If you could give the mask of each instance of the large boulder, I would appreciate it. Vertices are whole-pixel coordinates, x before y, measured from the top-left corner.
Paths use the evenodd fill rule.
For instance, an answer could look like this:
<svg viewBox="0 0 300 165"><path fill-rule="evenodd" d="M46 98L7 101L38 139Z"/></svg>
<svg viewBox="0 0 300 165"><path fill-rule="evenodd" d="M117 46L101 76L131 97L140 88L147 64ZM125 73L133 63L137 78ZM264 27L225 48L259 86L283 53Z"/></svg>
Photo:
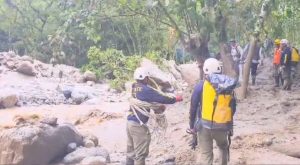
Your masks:
<svg viewBox="0 0 300 165"><path fill-rule="evenodd" d="M20 61L27 61L31 63L33 63L34 60L29 56L25 55L18 58Z"/></svg>
<svg viewBox="0 0 300 165"><path fill-rule="evenodd" d="M62 163L67 164L79 164L77 163L83 164L82 162L85 158L92 157L102 157L105 159L106 163L109 163L110 161L110 157L108 151L103 148L99 147L87 148L83 147L79 147L78 149L73 152L69 153L68 155L64 157ZM85 161L87 161L86 159Z"/></svg>
<svg viewBox="0 0 300 165"><path fill-rule="evenodd" d="M185 64L181 65L178 67L180 71L182 77L184 81L185 81L191 86L193 86L199 81L200 77L200 73L198 65L195 63L191 63L193 64Z"/></svg>
<svg viewBox="0 0 300 165"><path fill-rule="evenodd" d="M35 76L36 74L34 70L34 68L33 64L30 64L32 63L28 61L24 61L22 62L21 62L17 68L17 72L30 76Z"/></svg>
<svg viewBox="0 0 300 165"><path fill-rule="evenodd" d="M83 103L84 101L88 99L88 91L87 93L86 89L78 87L76 88L74 88L71 94L71 97L74 103L79 104Z"/></svg>
<svg viewBox="0 0 300 165"><path fill-rule="evenodd" d="M177 79L175 80L182 79L181 74L178 67L175 62L174 60L166 61L168 60L164 61L164 65L168 68L169 72Z"/></svg>
<svg viewBox="0 0 300 165"><path fill-rule="evenodd" d="M97 80L96 74L90 71L86 71L83 76L84 76L84 78L85 82L90 81L96 82Z"/></svg>
<svg viewBox="0 0 300 165"><path fill-rule="evenodd" d="M4 89L2 89L0 93L0 108L10 108L16 105L18 101L18 98L17 93L12 90Z"/></svg>
<svg viewBox="0 0 300 165"><path fill-rule="evenodd" d="M15 61L14 61L10 59L11 60L7 60L5 64L7 68L12 70L16 68L16 66Z"/></svg>
<svg viewBox="0 0 300 165"><path fill-rule="evenodd" d="M68 144L71 143L82 144L82 136L77 133L72 126L68 125L62 125L55 127L50 126L46 124L42 124L38 125L32 125L9 129L0 132L0 164L28 165L36 165L49 164L49 163L65 156L67 153Z"/></svg>
<svg viewBox="0 0 300 165"><path fill-rule="evenodd" d="M164 72L155 64L151 61L145 58L144 57L141 63L141 67L147 68L147 69L149 72L151 78L160 86L161 86L162 90L166 90L167 91L172 88L172 82L176 81L175 80L175 78L170 74L168 74Z"/></svg>

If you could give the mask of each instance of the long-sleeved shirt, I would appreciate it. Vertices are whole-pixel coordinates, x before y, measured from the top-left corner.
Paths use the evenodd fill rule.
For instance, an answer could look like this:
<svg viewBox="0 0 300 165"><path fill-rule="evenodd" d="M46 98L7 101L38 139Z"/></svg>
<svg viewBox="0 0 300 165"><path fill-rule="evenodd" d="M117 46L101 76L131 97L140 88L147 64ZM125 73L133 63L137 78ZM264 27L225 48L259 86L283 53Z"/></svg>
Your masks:
<svg viewBox="0 0 300 165"><path fill-rule="evenodd" d="M176 99L177 98L168 96L161 92L145 84L139 83L134 83L132 86L132 97L133 97L139 100L147 102L154 102L164 104L172 104L176 102ZM145 124L148 120L150 118L146 116L137 111L136 112L136 113L141 121ZM135 121L139 123L139 121L138 119L132 111L133 110L129 110L132 112L127 118L128 120ZM150 111L150 110L151 109L147 110Z"/></svg>
<svg viewBox="0 0 300 165"><path fill-rule="evenodd" d="M289 47L286 47L283 51L282 49L280 64L283 66L290 68L291 66L291 53L292 55L291 50Z"/></svg>
<svg viewBox="0 0 300 165"><path fill-rule="evenodd" d="M190 121L189 124L191 129L193 129L196 121L198 119L200 119L201 115L201 109L202 101L203 83L205 82L201 81L194 87L194 88L191 99L190 109L189 116Z"/></svg>

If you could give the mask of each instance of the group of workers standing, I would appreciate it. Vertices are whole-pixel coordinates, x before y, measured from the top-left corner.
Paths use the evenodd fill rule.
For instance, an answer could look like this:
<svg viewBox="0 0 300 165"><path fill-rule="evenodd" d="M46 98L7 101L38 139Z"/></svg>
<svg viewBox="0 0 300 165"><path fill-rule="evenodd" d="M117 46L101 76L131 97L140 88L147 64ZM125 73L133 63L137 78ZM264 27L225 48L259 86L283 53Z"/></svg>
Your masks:
<svg viewBox="0 0 300 165"><path fill-rule="evenodd" d="M297 71L297 66L299 62L300 58L298 51L298 49L293 46L289 45L289 44L288 40L284 39L280 40L281 39L276 39L274 42L275 46L274 53L273 66L274 64L274 70L275 86L278 87L282 86L283 90L291 90L292 83L292 79L294 79L296 75Z"/></svg>
<svg viewBox="0 0 300 165"><path fill-rule="evenodd" d="M203 64L204 79L199 81L192 92L189 114L189 127L186 131L194 136L191 145L193 150L198 145L200 146L201 164L206 165L212 165L214 156L213 151L213 141L215 141L220 151L220 160L222 165L227 165L229 158L229 149L231 141L230 138L233 134L233 117L236 111L236 98L234 92L239 80L223 74L223 66L221 62L215 58L207 58ZM145 165L145 160L149 153L149 149L151 138L151 134L147 125L148 120L151 116L149 111L153 110L155 114L162 114L166 108L163 104L173 104L183 100L182 95L168 95L150 85L150 72L145 68L137 68L133 76L136 81L132 86L132 99L136 100L130 103L130 109L127 118L127 150L126 165ZM292 73L295 68L299 60L298 50L294 47L290 47L286 39L280 40L276 39L274 53L274 74L276 86L282 85L284 90L291 90L291 85ZM240 71L248 53L249 49L249 43L243 50L235 41L231 41L231 52L237 71ZM252 58L251 71L252 83L255 84L256 72L258 64L262 64L263 54L260 44L256 44L253 60Z"/></svg>
<svg viewBox="0 0 300 165"><path fill-rule="evenodd" d="M292 79L296 77L297 70L297 66L300 60L298 49L293 46L289 43L287 39L276 39L274 42L274 46L275 46L273 54L274 54L273 59L274 69L275 87L279 87L282 86L283 90L291 90ZM231 40L230 45L232 58L234 62L236 72L237 72L241 81L243 66L249 52L250 44L247 44L243 49L237 44L235 40ZM250 75L251 75L252 85L256 85L256 78L258 65L263 65L263 61L266 55L265 55L263 50L262 43L258 41L254 49L254 55L251 62Z"/></svg>

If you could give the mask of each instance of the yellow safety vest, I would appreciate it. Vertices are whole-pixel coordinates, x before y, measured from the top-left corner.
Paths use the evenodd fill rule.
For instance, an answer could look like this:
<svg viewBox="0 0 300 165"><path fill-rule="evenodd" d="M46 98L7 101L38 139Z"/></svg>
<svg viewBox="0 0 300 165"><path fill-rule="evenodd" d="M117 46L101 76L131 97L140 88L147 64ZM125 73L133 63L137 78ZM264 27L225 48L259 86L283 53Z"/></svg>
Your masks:
<svg viewBox="0 0 300 165"><path fill-rule="evenodd" d="M231 128L232 126L233 115L233 111L231 106L231 102L234 97L233 94L217 94L215 89L214 88L211 83L206 80L205 79L203 87L202 104L202 122L203 126L212 129L218 129L227 130Z"/></svg>
<svg viewBox="0 0 300 165"><path fill-rule="evenodd" d="M299 62L300 61L300 57L295 48L292 48L292 56L291 61L295 62Z"/></svg>

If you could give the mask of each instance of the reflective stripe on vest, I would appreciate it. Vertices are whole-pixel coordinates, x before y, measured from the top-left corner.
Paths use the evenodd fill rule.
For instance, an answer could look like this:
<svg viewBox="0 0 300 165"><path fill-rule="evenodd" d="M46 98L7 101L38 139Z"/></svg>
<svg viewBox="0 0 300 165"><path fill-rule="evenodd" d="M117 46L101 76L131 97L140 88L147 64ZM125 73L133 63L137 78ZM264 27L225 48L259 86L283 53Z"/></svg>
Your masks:
<svg viewBox="0 0 300 165"><path fill-rule="evenodd" d="M217 95L215 90L211 84L207 81L205 79L203 87L202 106L202 123L204 127L211 129L220 129L227 130L231 128L232 124L232 109L230 105L233 96L229 94L221 94Z"/></svg>

